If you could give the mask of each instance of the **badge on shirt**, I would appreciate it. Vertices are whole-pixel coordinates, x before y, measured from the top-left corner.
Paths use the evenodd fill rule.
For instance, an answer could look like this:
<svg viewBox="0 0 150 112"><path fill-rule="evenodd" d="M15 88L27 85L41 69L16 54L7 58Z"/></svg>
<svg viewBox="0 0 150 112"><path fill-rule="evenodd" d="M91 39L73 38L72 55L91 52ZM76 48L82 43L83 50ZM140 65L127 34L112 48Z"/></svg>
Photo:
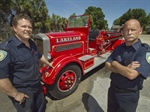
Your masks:
<svg viewBox="0 0 150 112"><path fill-rule="evenodd" d="M146 55L146 59L149 64L150 64L150 52L147 52Z"/></svg>
<svg viewBox="0 0 150 112"><path fill-rule="evenodd" d="M0 61L4 60L6 58L7 54L7 52L3 50L0 50Z"/></svg>

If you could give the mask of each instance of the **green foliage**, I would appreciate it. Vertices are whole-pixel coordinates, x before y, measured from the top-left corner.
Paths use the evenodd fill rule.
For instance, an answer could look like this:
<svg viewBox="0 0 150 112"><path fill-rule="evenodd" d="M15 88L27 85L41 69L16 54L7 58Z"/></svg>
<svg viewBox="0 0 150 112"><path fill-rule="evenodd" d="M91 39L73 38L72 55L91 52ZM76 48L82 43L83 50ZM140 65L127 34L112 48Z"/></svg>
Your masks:
<svg viewBox="0 0 150 112"><path fill-rule="evenodd" d="M88 16L74 16L76 17L71 16L68 21L68 27L84 27L88 25Z"/></svg>
<svg viewBox="0 0 150 112"><path fill-rule="evenodd" d="M11 13L10 4L11 4L10 0L1 0L0 5L0 28L5 27L3 26L8 26L10 21L11 20L7 20L11 18Z"/></svg>
<svg viewBox="0 0 150 112"><path fill-rule="evenodd" d="M51 25L50 31L54 31L54 32L58 31L62 31L63 29L62 30L62 25L66 23L67 19L63 17L58 16L60 15L55 15L53 12L51 19L50 20L51 22L50 27Z"/></svg>
<svg viewBox="0 0 150 112"><path fill-rule="evenodd" d="M126 12L120 17L113 22L114 25L123 25L127 20L132 19L136 19L140 21L141 25L143 28L144 31L148 24L149 26L150 24L150 13L147 17L146 14L145 10L141 9L130 9Z"/></svg>
<svg viewBox="0 0 150 112"><path fill-rule="evenodd" d="M12 30L10 26L11 20L13 16L17 13L23 12L26 13L32 18L33 22L33 33L35 34L40 32L45 33L51 31L62 31L62 25L66 23L67 19L63 17L60 17L60 16L53 13L51 17L50 16L48 13L48 9L47 8L44 0L0 0L0 33L1 37L5 35L7 37L12 34ZM141 23L141 25L145 31L147 26L150 26L150 12L146 17L146 14L144 10L142 9L130 9L112 23L115 25L121 25L125 23L125 21L126 21L132 18L138 19ZM84 14L90 14L90 17L91 29L107 29L108 25L107 22L108 21L104 19L105 17L105 16L100 7L96 7L90 6L85 10ZM75 21L79 25L81 26L86 24L84 19L78 19ZM76 14L74 12L73 14L69 16L76 16Z"/></svg>
<svg viewBox="0 0 150 112"><path fill-rule="evenodd" d="M34 33L42 32L46 32L50 31L50 16L48 14L48 10L44 1L45 0L0 0L3 2L0 2L0 11L1 15L4 15L0 17L0 23L2 23L8 26L11 22L11 19L15 14L20 13L25 13L27 14L32 18L33 22L33 29Z"/></svg>
<svg viewBox="0 0 150 112"><path fill-rule="evenodd" d="M150 12L146 18L147 22L147 23L150 27Z"/></svg>
<svg viewBox="0 0 150 112"><path fill-rule="evenodd" d="M108 26L107 21L103 18L105 18L105 16L102 11L102 9L98 7L99 8L91 6L86 9L84 14L90 14L90 18L91 22L90 21L91 25L91 29L106 29Z"/></svg>

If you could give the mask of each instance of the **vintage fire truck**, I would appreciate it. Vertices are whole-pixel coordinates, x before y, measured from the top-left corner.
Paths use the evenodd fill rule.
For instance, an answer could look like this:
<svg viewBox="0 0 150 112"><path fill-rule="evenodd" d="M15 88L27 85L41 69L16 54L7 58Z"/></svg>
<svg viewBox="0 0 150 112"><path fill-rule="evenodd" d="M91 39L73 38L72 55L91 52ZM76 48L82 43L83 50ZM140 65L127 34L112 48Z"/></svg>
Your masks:
<svg viewBox="0 0 150 112"><path fill-rule="evenodd" d="M43 89L45 94L50 94L53 98L57 99L61 99L66 97L73 93L77 88L80 82L83 75L86 75L86 73L92 70L105 62L107 58L111 53L111 52L115 47L124 42L124 38L123 40L120 32L114 31L116 32L106 31L94 30L90 30L90 15L81 15L83 16L79 16L71 17L69 18L63 32L58 32L42 33L36 34L34 38L39 50L41 51L50 62L52 62L52 67L40 64L40 71L42 78L43 85Z"/></svg>

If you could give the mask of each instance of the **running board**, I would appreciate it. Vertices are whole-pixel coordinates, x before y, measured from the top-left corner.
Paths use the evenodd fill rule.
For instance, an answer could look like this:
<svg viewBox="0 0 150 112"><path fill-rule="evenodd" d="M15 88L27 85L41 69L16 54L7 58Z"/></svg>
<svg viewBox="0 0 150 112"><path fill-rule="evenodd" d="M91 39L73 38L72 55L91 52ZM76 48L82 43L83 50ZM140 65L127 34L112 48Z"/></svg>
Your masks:
<svg viewBox="0 0 150 112"><path fill-rule="evenodd" d="M95 56L94 59L94 65L85 70L84 71L85 74L97 67L105 62L110 55L112 53L108 52L106 53L99 56L100 57Z"/></svg>

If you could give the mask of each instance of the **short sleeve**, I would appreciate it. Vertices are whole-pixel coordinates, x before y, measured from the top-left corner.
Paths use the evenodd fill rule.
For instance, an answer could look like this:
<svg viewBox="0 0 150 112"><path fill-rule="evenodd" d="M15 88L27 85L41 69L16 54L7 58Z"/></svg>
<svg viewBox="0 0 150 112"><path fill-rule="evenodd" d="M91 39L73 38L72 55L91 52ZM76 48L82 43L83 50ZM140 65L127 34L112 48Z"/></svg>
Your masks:
<svg viewBox="0 0 150 112"><path fill-rule="evenodd" d="M106 62L110 62L110 63L115 60L116 55L118 55L117 51L119 51L119 48L118 50L119 47L116 47L108 58L107 58Z"/></svg>
<svg viewBox="0 0 150 112"><path fill-rule="evenodd" d="M42 57L42 53L37 49L38 53L38 58L40 59Z"/></svg>
<svg viewBox="0 0 150 112"><path fill-rule="evenodd" d="M150 51L142 51L142 53L139 53L141 54L137 57L137 61L140 63L140 67L135 69L140 73L140 74L146 78L147 78L150 73Z"/></svg>
<svg viewBox="0 0 150 112"><path fill-rule="evenodd" d="M10 61L10 57L8 51L0 49L0 79L3 78L8 78L9 76L9 69Z"/></svg>

